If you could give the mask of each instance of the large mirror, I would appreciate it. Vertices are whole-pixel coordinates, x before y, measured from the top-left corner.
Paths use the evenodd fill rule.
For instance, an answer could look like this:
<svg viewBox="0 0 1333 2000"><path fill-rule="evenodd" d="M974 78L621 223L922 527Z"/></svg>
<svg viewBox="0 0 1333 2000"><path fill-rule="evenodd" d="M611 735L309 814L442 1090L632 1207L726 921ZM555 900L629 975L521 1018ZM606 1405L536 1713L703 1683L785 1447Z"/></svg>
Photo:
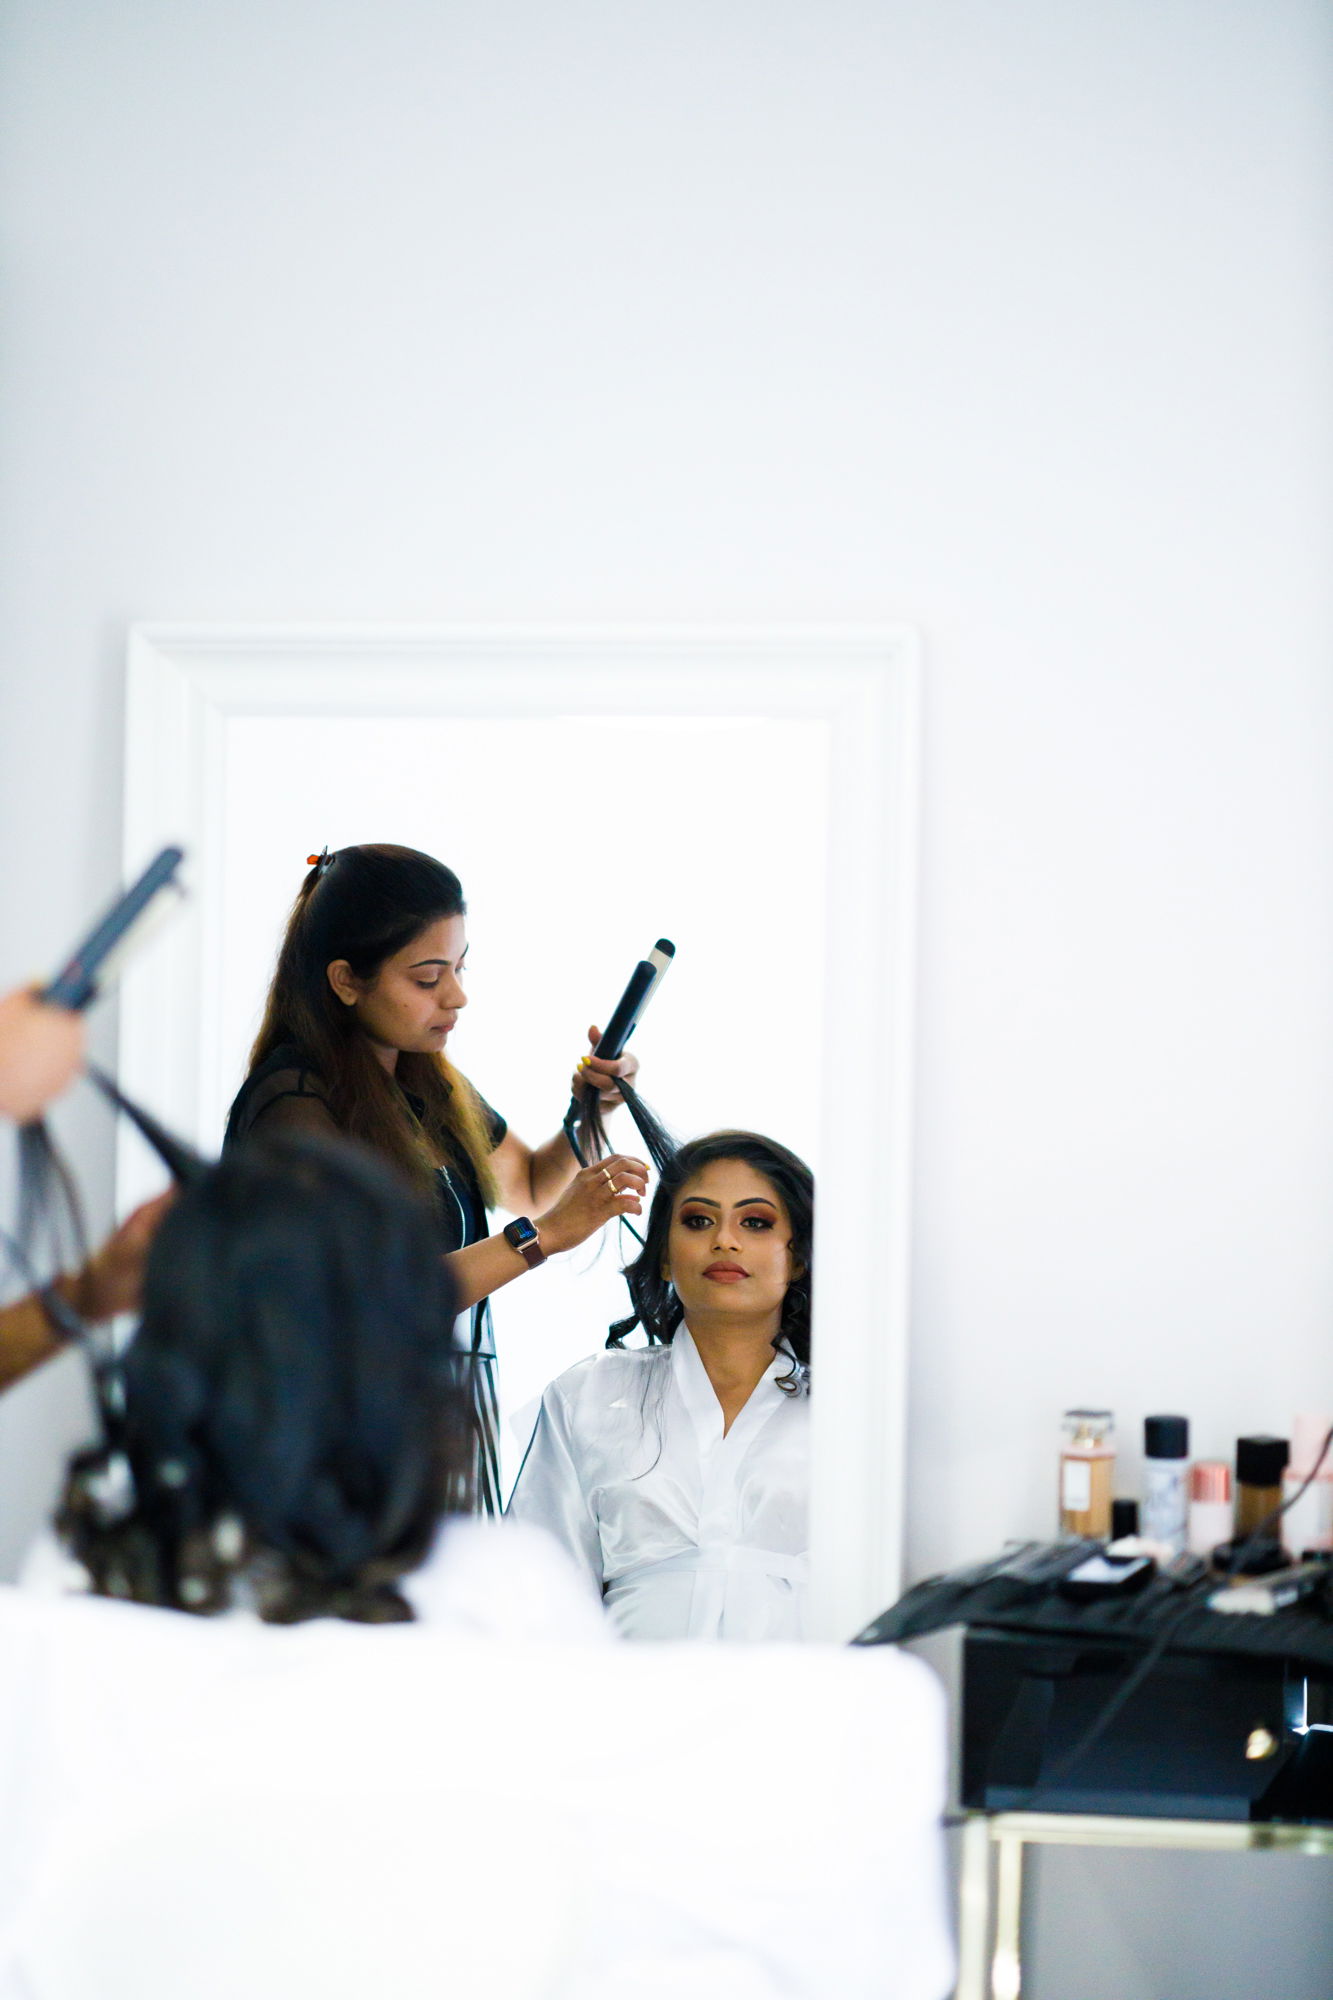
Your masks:
<svg viewBox="0 0 1333 2000"><path fill-rule="evenodd" d="M899 1566L910 1151L909 1071L916 697L914 642L904 630L570 630L145 627L131 635L125 861L130 870L168 838L189 852L189 912L125 979L120 1012L125 1086L207 1149L216 1149L255 1029L283 923L311 852L382 838L436 853L460 874L469 900L470 1003L450 1055L526 1139L554 1130L589 1023L604 1020L632 965L663 934L677 943L677 961L638 1034L642 1090L678 1137L732 1124L769 1131L809 1158L818 1178L811 1624L817 1636L843 1638L896 1593ZM544 1383L601 1344L623 1307L622 1250L610 1234L496 1299L505 1470L510 1477ZM127 1133L118 1166L122 1202L148 1190L154 1166ZM624 1113L616 1143L635 1149Z"/></svg>

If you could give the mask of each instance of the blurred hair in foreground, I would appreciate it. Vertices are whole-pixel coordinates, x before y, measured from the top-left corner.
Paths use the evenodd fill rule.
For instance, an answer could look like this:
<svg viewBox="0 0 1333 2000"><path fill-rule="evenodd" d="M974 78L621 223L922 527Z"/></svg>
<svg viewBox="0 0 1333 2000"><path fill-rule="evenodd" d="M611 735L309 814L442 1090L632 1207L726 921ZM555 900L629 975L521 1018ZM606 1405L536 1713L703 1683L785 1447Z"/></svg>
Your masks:
<svg viewBox="0 0 1333 2000"><path fill-rule="evenodd" d="M453 1347L454 1300L428 1207L393 1170L352 1144L288 1137L240 1145L180 1197L163 1222L148 1261L141 1326L122 1364L123 1406L111 1438L74 1458L56 1525L101 1594L206 1614L246 1603L274 1623L332 1614L369 1623L413 1616L396 1583L425 1558L442 1514L470 1507L470 1435L463 1355Z"/></svg>

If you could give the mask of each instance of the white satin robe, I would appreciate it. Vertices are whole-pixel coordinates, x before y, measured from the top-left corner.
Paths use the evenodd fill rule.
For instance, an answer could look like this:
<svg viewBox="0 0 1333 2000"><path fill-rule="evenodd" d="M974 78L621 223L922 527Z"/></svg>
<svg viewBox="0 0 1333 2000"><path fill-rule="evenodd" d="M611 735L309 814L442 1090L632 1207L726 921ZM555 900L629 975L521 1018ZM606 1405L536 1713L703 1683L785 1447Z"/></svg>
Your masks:
<svg viewBox="0 0 1333 2000"><path fill-rule="evenodd" d="M777 1355L724 1438L722 1410L689 1332L682 1324L669 1347L603 1352L576 1365L549 1384L508 1512L543 1526L560 1540L600 1590L614 1622L626 1636L652 1640L686 1638L789 1640L803 1637L808 1555L809 1402L804 1384L794 1396L776 1386L793 1365L789 1356Z"/></svg>

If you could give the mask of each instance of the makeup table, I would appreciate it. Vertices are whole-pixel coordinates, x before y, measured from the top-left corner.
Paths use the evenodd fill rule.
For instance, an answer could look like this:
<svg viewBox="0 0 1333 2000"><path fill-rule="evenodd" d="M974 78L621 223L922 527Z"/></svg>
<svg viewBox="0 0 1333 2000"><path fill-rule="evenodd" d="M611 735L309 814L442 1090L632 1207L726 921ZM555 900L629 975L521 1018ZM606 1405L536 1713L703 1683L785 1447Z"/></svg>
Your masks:
<svg viewBox="0 0 1333 2000"><path fill-rule="evenodd" d="M962 1839L957 2000L1020 2000L1022 1888L1027 1849L1037 1845L1227 1852L1267 1848L1333 1857L1333 1616L1314 1600L1267 1616L1229 1616L1207 1609L1210 1581L1185 1592L1158 1578L1130 1599L1074 1603L1057 1590L1060 1547L1052 1544L1046 1569L1039 1549L1030 1576L995 1574L999 1562L921 1583L861 1634L857 1644L892 1643L955 1625L963 1627L960 1782ZM1151 1654L1151 1668L1124 1699L1127 1681Z"/></svg>

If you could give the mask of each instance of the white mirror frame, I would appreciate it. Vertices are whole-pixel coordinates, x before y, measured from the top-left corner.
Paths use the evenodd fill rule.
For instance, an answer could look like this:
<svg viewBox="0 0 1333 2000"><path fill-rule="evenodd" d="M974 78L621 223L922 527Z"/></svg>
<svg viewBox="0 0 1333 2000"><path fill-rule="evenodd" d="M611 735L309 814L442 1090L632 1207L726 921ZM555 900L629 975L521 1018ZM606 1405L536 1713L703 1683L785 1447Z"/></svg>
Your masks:
<svg viewBox="0 0 1333 2000"><path fill-rule="evenodd" d="M918 641L908 627L570 627L150 624L133 628L129 641L124 860L127 880L167 841L186 848L190 909L125 975L120 1001L120 1073L125 1089L183 1135L199 1141L201 1083L219 1059L216 955L222 927L221 800L228 720L238 717L321 715L512 717L595 715L800 717L828 724L831 743L824 1105L816 1247L815 1391L812 1400L812 1637L845 1640L900 1591L908 1306L919 682ZM140 1141L122 1134L117 1194L122 1205L151 1186ZM765 1005L770 974L762 961L755 964L755 1006Z"/></svg>

